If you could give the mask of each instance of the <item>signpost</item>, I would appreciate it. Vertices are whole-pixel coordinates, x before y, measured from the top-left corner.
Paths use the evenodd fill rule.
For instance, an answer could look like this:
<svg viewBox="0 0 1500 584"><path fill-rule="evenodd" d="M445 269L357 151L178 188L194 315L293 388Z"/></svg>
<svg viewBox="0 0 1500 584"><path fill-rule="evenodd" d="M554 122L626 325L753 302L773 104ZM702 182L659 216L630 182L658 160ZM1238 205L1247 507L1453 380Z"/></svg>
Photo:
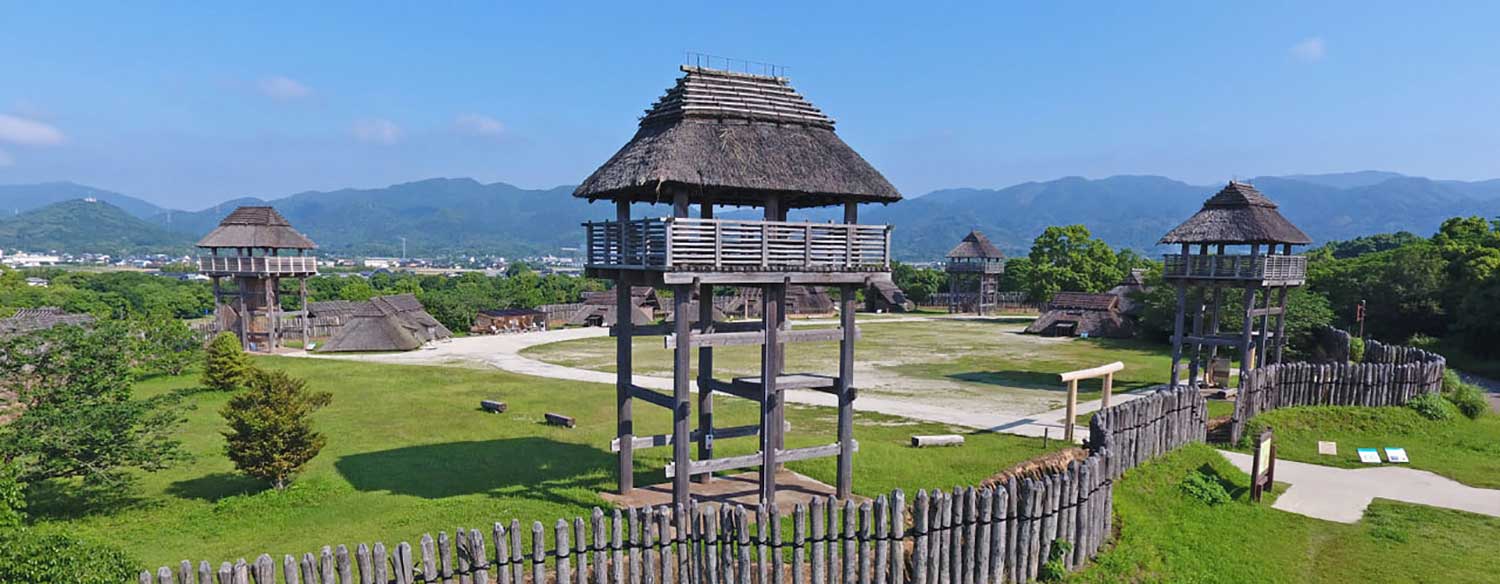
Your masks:
<svg viewBox="0 0 1500 584"><path fill-rule="evenodd" d="M1270 490L1274 483L1275 459L1275 448L1272 429L1267 428L1262 433L1257 441L1253 457L1251 489L1251 501L1260 502L1263 492Z"/></svg>

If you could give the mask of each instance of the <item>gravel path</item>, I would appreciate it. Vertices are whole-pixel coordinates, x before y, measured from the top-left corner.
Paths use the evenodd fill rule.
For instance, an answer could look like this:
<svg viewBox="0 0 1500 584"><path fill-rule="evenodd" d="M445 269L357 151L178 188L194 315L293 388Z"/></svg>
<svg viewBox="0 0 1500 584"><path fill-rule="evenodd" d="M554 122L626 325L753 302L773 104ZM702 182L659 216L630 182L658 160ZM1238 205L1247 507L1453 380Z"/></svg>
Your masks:
<svg viewBox="0 0 1500 584"><path fill-rule="evenodd" d="M1355 469L1346 469L1282 460L1277 460L1274 480L1292 485L1275 501L1274 508L1315 518L1346 523L1358 522L1374 497L1476 513L1500 517L1500 490L1474 488L1430 472L1392 465ZM1243 471L1250 473L1252 458L1249 454L1221 451L1222 455Z"/></svg>

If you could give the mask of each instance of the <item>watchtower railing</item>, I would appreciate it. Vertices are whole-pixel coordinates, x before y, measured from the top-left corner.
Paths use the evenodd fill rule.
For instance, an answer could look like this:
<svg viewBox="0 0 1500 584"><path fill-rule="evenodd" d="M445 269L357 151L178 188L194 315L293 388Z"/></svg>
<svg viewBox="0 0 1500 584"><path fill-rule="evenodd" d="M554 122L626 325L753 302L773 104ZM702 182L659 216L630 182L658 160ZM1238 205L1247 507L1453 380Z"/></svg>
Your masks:
<svg viewBox="0 0 1500 584"><path fill-rule="evenodd" d="M203 274L236 275L304 275L317 273L317 258L313 256L198 256L198 271Z"/></svg>
<svg viewBox="0 0 1500 584"><path fill-rule="evenodd" d="M1305 281L1307 261L1303 255L1199 255L1167 254L1164 259L1164 278L1220 280L1275 281Z"/></svg>
<svg viewBox="0 0 1500 584"><path fill-rule="evenodd" d="M945 271L952 273L969 273L1000 274L1004 272L1005 263L1002 258L948 258L945 265Z"/></svg>
<svg viewBox="0 0 1500 584"><path fill-rule="evenodd" d="M588 268L678 271L883 271L890 269L890 225L837 224L683 218L654 218L625 222L585 222Z"/></svg>

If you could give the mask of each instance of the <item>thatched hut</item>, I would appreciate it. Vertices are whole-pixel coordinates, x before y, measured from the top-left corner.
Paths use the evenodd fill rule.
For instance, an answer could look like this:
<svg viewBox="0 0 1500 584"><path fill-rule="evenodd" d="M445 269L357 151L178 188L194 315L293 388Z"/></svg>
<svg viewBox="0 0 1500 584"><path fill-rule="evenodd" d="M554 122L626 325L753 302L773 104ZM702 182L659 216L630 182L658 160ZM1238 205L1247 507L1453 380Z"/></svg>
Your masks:
<svg viewBox="0 0 1500 584"><path fill-rule="evenodd" d="M1121 307L1121 297L1115 294L1103 293L1058 292L1046 306L1042 314L1027 327L1024 332L1044 336L1072 336L1085 337L1128 338L1135 335L1135 322L1123 314Z"/></svg>
<svg viewBox="0 0 1500 584"><path fill-rule="evenodd" d="M449 339L453 335L447 328L425 311L420 302L411 294L375 297L363 304L319 351L328 352L408 351L416 349L430 342Z"/></svg>
<svg viewBox="0 0 1500 584"><path fill-rule="evenodd" d="M903 291L892 282L882 282L873 283L865 289L865 303L867 312L882 313L901 313L915 310L915 303L908 299Z"/></svg>

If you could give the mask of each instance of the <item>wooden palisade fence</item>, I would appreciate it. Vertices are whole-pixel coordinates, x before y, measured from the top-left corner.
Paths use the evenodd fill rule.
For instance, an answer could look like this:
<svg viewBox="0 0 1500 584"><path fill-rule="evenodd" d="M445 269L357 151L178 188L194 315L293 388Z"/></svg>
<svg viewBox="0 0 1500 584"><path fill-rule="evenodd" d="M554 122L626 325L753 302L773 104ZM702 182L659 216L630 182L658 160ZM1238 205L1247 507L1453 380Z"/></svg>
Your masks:
<svg viewBox="0 0 1500 584"><path fill-rule="evenodd" d="M520 522L496 523L487 531L464 528L388 548L383 544L323 547L317 554L287 555L279 563L265 553L252 562L182 564L140 573L139 584L636 584L990 584L1034 581L1050 558L1070 571L1093 559L1110 537L1114 479L1129 468L1190 442L1204 440L1204 398L1187 390L1165 390L1100 411L1090 423L1089 455L1056 470L1010 477L1000 484L918 492L910 502L901 489L862 503L819 498L795 507L789 519L774 511L753 513L741 506L694 504L687 508L660 507L605 511L596 508L589 518L559 519L550 527L536 521L525 530Z"/></svg>
<svg viewBox="0 0 1500 584"><path fill-rule="evenodd" d="M1387 345L1371 340L1367 344L1364 360L1360 363L1294 363L1274 364L1252 370L1242 380L1231 424L1231 441L1238 443L1250 419L1264 412L1285 407L1321 405L1344 406L1400 406L1418 396L1440 392L1446 363L1442 356L1417 348Z"/></svg>

